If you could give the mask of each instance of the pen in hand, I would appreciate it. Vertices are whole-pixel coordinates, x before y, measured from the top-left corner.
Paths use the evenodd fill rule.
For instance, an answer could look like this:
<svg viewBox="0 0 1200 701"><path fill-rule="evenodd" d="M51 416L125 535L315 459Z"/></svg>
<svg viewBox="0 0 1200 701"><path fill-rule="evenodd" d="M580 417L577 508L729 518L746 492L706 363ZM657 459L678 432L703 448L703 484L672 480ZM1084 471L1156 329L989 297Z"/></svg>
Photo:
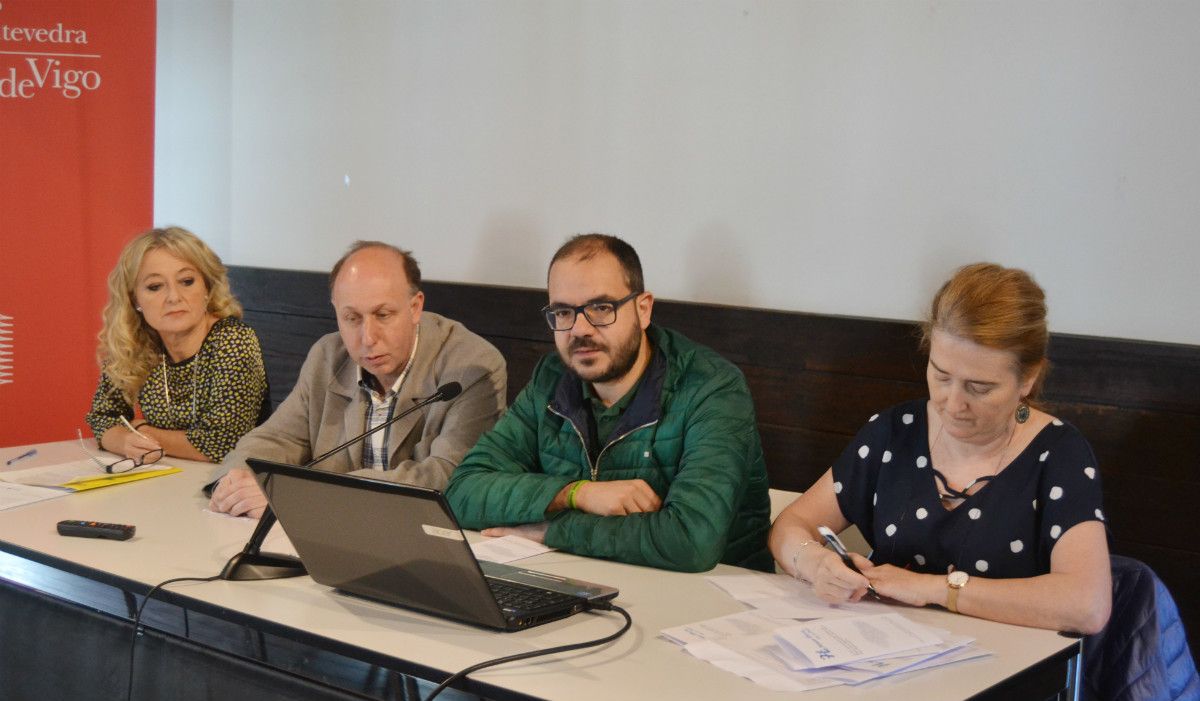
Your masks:
<svg viewBox="0 0 1200 701"><path fill-rule="evenodd" d="M140 436L149 440L149 437L145 434L141 432L130 423L124 416L119 416L120 420L128 430Z"/></svg>
<svg viewBox="0 0 1200 701"><path fill-rule="evenodd" d="M33 448L28 450L20 455L17 456L6 461L6 466L10 466L19 461L26 458L32 457L37 455L37 449Z"/></svg>
<svg viewBox="0 0 1200 701"><path fill-rule="evenodd" d="M818 526L818 532L832 548L835 552L842 560L846 567L861 575L861 571L855 564L850 556L848 551L836 533L825 526ZM869 582L867 588L870 594L877 600L881 598L879 594Z"/></svg>

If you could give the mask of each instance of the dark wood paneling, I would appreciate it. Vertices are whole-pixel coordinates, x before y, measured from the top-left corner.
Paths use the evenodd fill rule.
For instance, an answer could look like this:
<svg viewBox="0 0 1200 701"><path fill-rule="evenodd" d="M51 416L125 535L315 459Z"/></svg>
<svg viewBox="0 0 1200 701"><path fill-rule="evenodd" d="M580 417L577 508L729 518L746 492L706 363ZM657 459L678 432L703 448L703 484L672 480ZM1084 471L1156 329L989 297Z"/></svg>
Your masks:
<svg viewBox="0 0 1200 701"><path fill-rule="evenodd" d="M229 278L233 292L246 310L266 311L293 316L333 317L329 301L327 278L325 273L231 266L229 270Z"/></svg>
<svg viewBox="0 0 1200 701"><path fill-rule="evenodd" d="M243 320L255 329L261 343L270 386L273 405L278 407L281 401L291 392L310 347L323 335L336 330L336 323L332 317L322 318L277 313L246 309Z"/></svg>
<svg viewBox="0 0 1200 701"><path fill-rule="evenodd" d="M1193 639L1200 635L1200 553L1190 512L1200 500L1200 478L1195 467L1200 450L1200 347L1055 334L1050 349L1052 368L1043 396L1047 410L1075 424L1092 442L1105 483L1106 512L1118 552L1142 559L1156 570L1174 593ZM824 472L870 415L899 401L925 396L925 359L918 349L916 324L909 322L845 317L656 300L654 320L718 351L741 367L752 391L772 487L804 491ZM310 344L320 336L337 328L328 299L327 274L234 267L230 271L234 289L262 340L276 405L290 390ZM455 319L493 343L508 360L510 402L527 381L537 360L553 349L552 338L538 311L546 302L545 290L429 281L423 283L427 309Z"/></svg>
<svg viewBox="0 0 1200 701"><path fill-rule="evenodd" d="M539 310L548 303L545 292L526 288L437 282L423 282L426 299L425 308L458 320L480 335L522 339L552 343L552 336Z"/></svg>
<svg viewBox="0 0 1200 701"><path fill-rule="evenodd" d="M508 400L510 405L519 391L531 380L534 367L541 358L554 350L553 344L548 341L541 342L492 336L488 339L504 355L507 364L508 380Z"/></svg>
<svg viewBox="0 0 1200 701"><path fill-rule="evenodd" d="M925 361L917 351L915 327L912 323L669 301L658 301L654 308L655 322L677 330L714 349L740 366L768 367L788 371L807 370L911 382L923 380Z"/></svg>
<svg viewBox="0 0 1200 701"><path fill-rule="evenodd" d="M1047 385L1048 394L1065 401L1194 414L1200 412L1200 350L1196 346L1080 336L1065 334L1052 334L1049 354L1052 365Z"/></svg>
<svg viewBox="0 0 1200 701"><path fill-rule="evenodd" d="M1046 410L1072 423L1089 439L1103 471L1175 481L1186 481L1200 478L1197 469L1200 453L1200 416L1194 414L1119 408L1108 406L1053 401L1046 403Z"/></svg>
<svg viewBox="0 0 1200 701"><path fill-rule="evenodd" d="M742 369L754 398L759 423L802 427L823 431L847 434L847 440L857 432L873 414L888 406L920 396L926 391L923 384L841 374L744 365Z"/></svg>
<svg viewBox="0 0 1200 701"><path fill-rule="evenodd" d="M1131 475L1110 470L1102 474L1106 513L1112 533L1117 539L1148 545L1196 552L1196 512L1192 511L1200 501L1200 482L1194 481L1183 482L1150 477Z"/></svg>
<svg viewBox="0 0 1200 701"><path fill-rule="evenodd" d="M852 435L811 430L802 428L780 426L760 423L759 427L770 484L774 488L796 491L805 491L828 469L850 440Z"/></svg>

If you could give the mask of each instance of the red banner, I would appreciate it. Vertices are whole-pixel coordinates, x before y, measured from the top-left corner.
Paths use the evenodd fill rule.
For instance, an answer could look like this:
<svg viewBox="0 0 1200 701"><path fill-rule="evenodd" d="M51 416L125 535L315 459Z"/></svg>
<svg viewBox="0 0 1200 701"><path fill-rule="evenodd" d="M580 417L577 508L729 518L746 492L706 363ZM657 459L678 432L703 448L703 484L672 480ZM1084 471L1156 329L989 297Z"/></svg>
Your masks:
<svg viewBox="0 0 1200 701"><path fill-rule="evenodd" d="M155 36L156 8L153 0L0 0L0 446L70 438L82 423L99 375L94 358L101 310L106 299L106 277L124 243L152 224Z"/></svg>

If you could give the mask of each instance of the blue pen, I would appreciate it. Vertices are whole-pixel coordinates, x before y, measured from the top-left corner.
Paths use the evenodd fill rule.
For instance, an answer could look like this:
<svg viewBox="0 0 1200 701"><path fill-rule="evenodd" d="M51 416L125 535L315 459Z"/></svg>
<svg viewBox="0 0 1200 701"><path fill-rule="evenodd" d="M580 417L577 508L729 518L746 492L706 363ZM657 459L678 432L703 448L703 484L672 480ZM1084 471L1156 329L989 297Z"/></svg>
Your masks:
<svg viewBox="0 0 1200 701"><path fill-rule="evenodd" d="M29 450L22 454L10 459L6 461L6 466L9 466L23 459L35 456L38 452L36 448L34 448Z"/></svg>

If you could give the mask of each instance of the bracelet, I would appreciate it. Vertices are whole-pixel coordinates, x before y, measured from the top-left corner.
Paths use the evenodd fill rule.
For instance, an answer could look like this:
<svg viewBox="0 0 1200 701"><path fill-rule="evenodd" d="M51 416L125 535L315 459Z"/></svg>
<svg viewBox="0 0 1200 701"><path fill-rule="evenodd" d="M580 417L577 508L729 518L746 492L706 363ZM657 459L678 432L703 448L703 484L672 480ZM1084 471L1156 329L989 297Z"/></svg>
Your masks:
<svg viewBox="0 0 1200 701"><path fill-rule="evenodd" d="M567 497L567 505L569 509L575 510L577 507L575 502L576 494L583 484L588 482L591 480L577 480L572 486L568 492Z"/></svg>
<svg viewBox="0 0 1200 701"><path fill-rule="evenodd" d="M146 420L141 420L143 421L133 423L132 426L135 431L145 426L150 424L150 422Z"/></svg>
<svg viewBox="0 0 1200 701"><path fill-rule="evenodd" d="M792 557L793 573L793 577L798 580L807 584L811 584L810 581L799 575L799 570L797 561L800 553L804 547L818 543L812 540L807 540L799 544Z"/></svg>

